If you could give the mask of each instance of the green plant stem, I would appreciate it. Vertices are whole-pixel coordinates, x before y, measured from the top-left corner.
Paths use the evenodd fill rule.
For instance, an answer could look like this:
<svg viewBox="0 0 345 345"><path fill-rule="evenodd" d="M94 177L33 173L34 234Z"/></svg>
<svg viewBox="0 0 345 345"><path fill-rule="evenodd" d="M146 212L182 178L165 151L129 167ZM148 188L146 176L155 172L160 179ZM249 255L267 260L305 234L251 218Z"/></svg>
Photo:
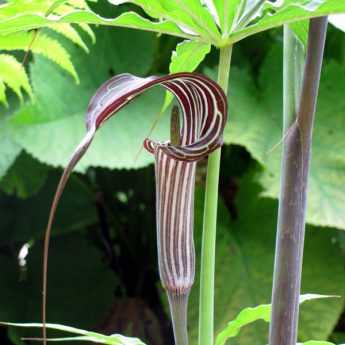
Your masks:
<svg viewBox="0 0 345 345"><path fill-rule="evenodd" d="M272 299L272 308L269 341L269 345L296 345L297 335L301 278L305 228L305 217L308 179L311 151L312 133L323 55L327 25L327 17L322 17L310 20L310 25L306 60L304 68L302 87L299 93L298 64L294 66L295 62L300 60L301 54L296 50L297 42L289 28L285 27L284 35L284 143L282 161L281 190L279 205Z"/></svg>
<svg viewBox="0 0 345 345"><path fill-rule="evenodd" d="M209 156L208 161L204 209L203 228L202 242L201 261L200 286L199 319L199 345L213 345L214 339L214 282L215 260L216 227L217 219L218 191L220 164L221 150L219 149ZM218 83L226 93L228 88L232 49L231 45L220 49L220 56L218 72Z"/></svg>

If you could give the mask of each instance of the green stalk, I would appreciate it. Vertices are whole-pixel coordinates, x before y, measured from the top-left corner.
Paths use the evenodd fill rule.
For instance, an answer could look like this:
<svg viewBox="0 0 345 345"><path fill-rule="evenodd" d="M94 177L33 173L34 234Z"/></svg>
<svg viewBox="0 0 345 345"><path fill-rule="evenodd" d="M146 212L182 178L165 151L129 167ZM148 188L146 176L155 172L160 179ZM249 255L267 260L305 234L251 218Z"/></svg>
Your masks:
<svg viewBox="0 0 345 345"><path fill-rule="evenodd" d="M279 203L275 261L273 281L272 304L272 309L269 340L269 345L295 345L297 340L299 304L305 228L305 217L309 169L311 153L312 133L324 48L327 25L327 17L323 17L310 20L310 25L306 60L304 68L302 88L300 93L300 62L303 56L294 35L286 25L284 31L284 143L282 160L281 193Z"/></svg>
<svg viewBox="0 0 345 345"><path fill-rule="evenodd" d="M220 164L221 150L219 149L209 156L208 161L204 209L203 228L201 258L200 289L199 314L199 345L213 345L214 341L214 283L215 261L216 227L217 219L218 191ZM232 46L228 46L220 49L220 55L218 73L218 83L223 89L227 93L229 78L232 50Z"/></svg>

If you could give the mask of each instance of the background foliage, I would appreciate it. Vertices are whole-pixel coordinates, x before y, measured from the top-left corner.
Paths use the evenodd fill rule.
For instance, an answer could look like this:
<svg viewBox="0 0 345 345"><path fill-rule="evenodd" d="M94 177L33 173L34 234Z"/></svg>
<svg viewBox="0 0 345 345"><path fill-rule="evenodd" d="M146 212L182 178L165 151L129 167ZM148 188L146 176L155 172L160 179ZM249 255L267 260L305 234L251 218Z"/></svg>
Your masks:
<svg viewBox="0 0 345 345"><path fill-rule="evenodd" d="M127 107L101 130L93 146L78 167L64 194L54 229L54 237L50 253L48 321L106 332L139 337L151 345L167 344L167 339L171 339L165 298L159 285L156 264L153 159L143 151L136 157L164 101L164 92L153 90ZM140 75L168 73L170 55L181 40L122 28L93 27L96 43L86 27L73 27L82 43L50 30L42 30L39 35L59 45L66 52L75 72L59 68L52 58L33 49L26 68L30 78L23 101L17 98L15 87L6 89L8 107L0 107L0 273L0 319L23 322L40 321L41 240L53 192L63 165L84 133L84 115L89 98L104 80L117 73L128 72ZM235 46L230 82L230 113L222 157L221 188L217 249L216 295L216 328L217 332L244 307L267 303L270 299L279 176L281 120L282 31L274 30L247 39ZM338 343L345 342L344 298L345 294L345 145L343 132L345 115L345 101L342 95L345 82L345 37L339 32L330 27L317 112L307 220L309 224L306 241L303 282L303 292L340 295L340 299L315 301L302 307L299 340L328 339ZM241 333L232 343L266 344L267 325L259 322ZM198 170L198 195L196 199L196 248L200 247L202 200L205 165L201 163ZM196 282L190 304L190 328L192 343L196 343L198 287ZM212 76L216 76L217 52L212 49L198 70ZM5 344L22 344L17 335L22 331L1 328L0 341ZM100 0L93 8L105 17L119 14L119 10ZM169 119L165 114L154 129L153 136L167 138ZM21 47L15 47L1 56L21 62L25 40ZM18 266L18 251L28 241L31 245L25 266ZM184 45L177 48L177 54L185 54ZM206 54L211 48L206 44L200 54Z"/></svg>

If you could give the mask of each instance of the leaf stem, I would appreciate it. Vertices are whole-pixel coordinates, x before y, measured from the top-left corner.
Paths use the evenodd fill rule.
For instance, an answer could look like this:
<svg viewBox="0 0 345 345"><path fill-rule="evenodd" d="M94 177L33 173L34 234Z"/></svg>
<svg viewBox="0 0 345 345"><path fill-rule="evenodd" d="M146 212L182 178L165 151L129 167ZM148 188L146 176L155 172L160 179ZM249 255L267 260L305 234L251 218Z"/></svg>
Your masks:
<svg viewBox="0 0 345 345"><path fill-rule="evenodd" d="M199 316L199 345L213 345L214 341L214 284L215 262L216 227L217 219L218 191L220 164L221 149L218 149L208 157L208 161L204 209L203 228L201 258L200 289ZM218 71L218 83L226 93L228 88L231 59L232 50L232 46L228 46L220 49L220 55Z"/></svg>
<svg viewBox="0 0 345 345"><path fill-rule="evenodd" d="M284 34L284 133L288 133L284 141L282 161L281 190L279 205L276 246L275 263L273 280L272 307L269 341L269 345L295 345L297 340L299 301L304 243L307 188L311 151L312 133L323 55L327 25L327 17L310 19L310 25L306 60L301 91L296 97L296 83L298 91L298 79L296 73L296 66L292 65L302 57L301 52L296 49L298 43L289 28L285 25Z"/></svg>

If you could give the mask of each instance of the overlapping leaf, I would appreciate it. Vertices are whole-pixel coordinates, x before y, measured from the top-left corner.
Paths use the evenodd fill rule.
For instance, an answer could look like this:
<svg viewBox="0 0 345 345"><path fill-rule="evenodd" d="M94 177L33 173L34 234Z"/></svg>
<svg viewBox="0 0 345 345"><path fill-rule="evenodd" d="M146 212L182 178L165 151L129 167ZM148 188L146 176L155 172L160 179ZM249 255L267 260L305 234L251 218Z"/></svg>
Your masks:
<svg viewBox="0 0 345 345"><path fill-rule="evenodd" d="M112 26L121 26L169 34L181 37L199 40L210 43L216 46L222 46L236 42L250 35L288 23L332 13L341 13L345 11L345 4L337 0L289 0L282 2L274 2L258 0L244 1L212 1L190 0L186 1L156 0L152 1L138 0L111 0L117 5L127 2L133 3L144 9L153 20L147 19L134 12L127 12L113 19L105 19L88 9L76 9L72 7L67 8L60 16L43 16L48 6L43 6L36 0L30 8L24 7L14 14L14 10L5 6L0 7L0 34L8 33L40 27L55 23L79 23L98 24Z"/></svg>

